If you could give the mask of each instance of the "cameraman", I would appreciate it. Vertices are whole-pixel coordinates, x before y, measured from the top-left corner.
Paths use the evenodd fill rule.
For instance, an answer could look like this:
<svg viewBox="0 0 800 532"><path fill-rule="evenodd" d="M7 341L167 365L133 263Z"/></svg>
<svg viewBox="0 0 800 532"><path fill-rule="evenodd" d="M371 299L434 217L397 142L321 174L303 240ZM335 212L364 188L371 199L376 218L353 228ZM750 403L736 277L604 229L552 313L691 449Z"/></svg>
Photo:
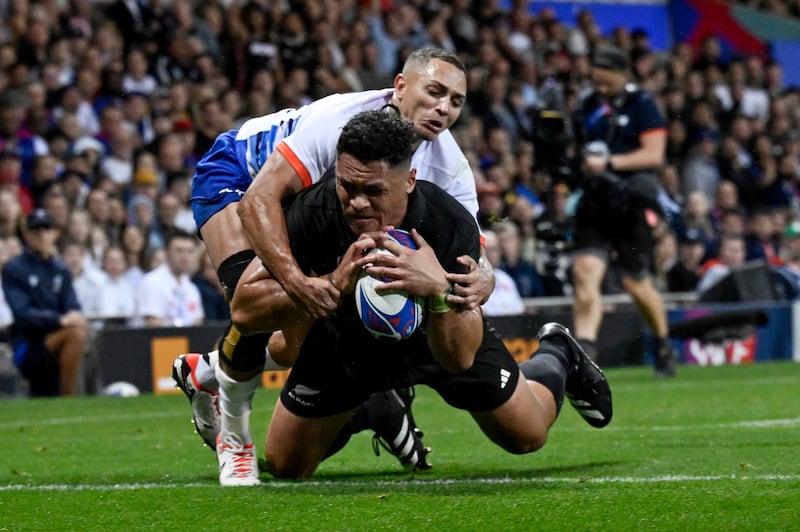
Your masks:
<svg viewBox="0 0 800 532"><path fill-rule="evenodd" d="M599 44L592 57L592 74L594 89L581 103L574 121L574 129L579 150L583 152L581 163L583 194L576 208L575 216L573 281L576 299L573 313L575 334L589 353L596 353L595 344L602 319L601 283L610 264L618 270L623 289L631 295L654 334L656 355L655 370L658 377L671 377L675 375L676 358L668 339L668 324L662 298L649 277L654 243L653 232L662 215L658 202L654 172L665 160L666 135L665 122L650 95L628 80L628 58L622 50L607 44Z"/></svg>

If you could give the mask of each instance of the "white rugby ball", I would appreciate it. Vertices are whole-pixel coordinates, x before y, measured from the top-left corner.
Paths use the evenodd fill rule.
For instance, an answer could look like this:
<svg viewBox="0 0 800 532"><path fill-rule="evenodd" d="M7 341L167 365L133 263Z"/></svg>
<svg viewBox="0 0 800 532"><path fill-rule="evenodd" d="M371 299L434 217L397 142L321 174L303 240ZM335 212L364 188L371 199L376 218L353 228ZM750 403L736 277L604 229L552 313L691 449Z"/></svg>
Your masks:
<svg viewBox="0 0 800 532"><path fill-rule="evenodd" d="M123 381L116 381L105 387L102 392L104 396L115 397L134 397L139 396L140 392L138 388L134 384Z"/></svg>
<svg viewBox="0 0 800 532"><path fill-rule="evenodd" d="M354 295L359 316L366 329L376 337L398 341L407 338L413 334L422 322L423 314L423 298L412 296L403 291L395 291L379 293L374 288L385 282L364 273L357 282ZM416 250L416 246L408 233L401 230L393 230L388 233L397 241L403 245ZM391 253L383 249L376 249L372 253Z"/></svg>

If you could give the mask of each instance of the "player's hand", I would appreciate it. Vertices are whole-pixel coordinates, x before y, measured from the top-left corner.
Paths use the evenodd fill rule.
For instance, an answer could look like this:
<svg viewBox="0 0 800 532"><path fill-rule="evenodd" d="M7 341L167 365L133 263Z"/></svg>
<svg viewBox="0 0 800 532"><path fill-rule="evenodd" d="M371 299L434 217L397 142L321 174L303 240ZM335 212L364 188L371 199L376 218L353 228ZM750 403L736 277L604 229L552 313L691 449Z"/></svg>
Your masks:
<svg viewBox="0 0 800 532"><path fill-rule="evenodd" d="M459 306L468 309L476 309L488 299L494 288L495 280L492 265L486 260L476 262L472 257L465 255L458 257L457 261L465 266L467 273L447 273L447 279L453 285L453 289L447 297L448 302L454 306Z"/></svg>
<svg viewBox="0 0 800 532"><path fill-rule="evenodd" d="M391 253L371 254L361 259L367 273L387 282L376 287L376 291L381 292L395 290L403 290L414 295L424 297L435 296L445 291L448 287L446 272L439 262L433 249L416 230L412 229L411 235L418 249L414 250L406 247L390 238L385 232L374 233L374 238L378 246L383 248Z"/></svg>
<svg viewBox="0 0 800 532"><path fill-rule="evenodd" d="M306 317L312 320L323 318L337 309L340 301L340 291L327 277L309 277L304 275L293 282L287 281L282 285L287 294L295 304L298 310Z"/></svg>
<svg viewBox="0 0 800 532"><path fill-rule="evenodd" d="M366 252L379 246L373 236L380 233L367 233L360 235L357 241L350 245L336 269L326 277L339 289L342 294L351 294L355 289L355 285L364 268L365 264L369 262L366 258Z"/></svg>

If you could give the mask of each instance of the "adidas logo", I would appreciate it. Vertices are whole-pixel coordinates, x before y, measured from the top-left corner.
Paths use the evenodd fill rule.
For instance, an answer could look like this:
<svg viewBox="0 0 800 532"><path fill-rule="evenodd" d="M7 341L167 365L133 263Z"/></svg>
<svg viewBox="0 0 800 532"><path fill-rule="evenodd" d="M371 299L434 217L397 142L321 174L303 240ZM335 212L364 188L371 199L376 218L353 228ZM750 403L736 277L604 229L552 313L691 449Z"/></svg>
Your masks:
<svg viewBox="0 0 800 532"><path fill-rule="evenodd" d="M508 383L509 379L511 375L511 372L505 369L501 369L500 372L500 381L501 389L505 388Z"/></svg>

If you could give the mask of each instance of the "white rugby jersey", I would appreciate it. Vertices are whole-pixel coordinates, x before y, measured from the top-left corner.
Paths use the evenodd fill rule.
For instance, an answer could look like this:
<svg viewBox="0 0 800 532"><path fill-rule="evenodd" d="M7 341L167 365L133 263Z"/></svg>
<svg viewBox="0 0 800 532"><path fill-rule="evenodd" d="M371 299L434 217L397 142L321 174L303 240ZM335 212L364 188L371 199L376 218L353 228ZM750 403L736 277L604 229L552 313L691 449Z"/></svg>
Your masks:
<svg viewBox="0 0 800 532"><path fill-rule="evenodd" d="M236 134L237 154L241 164L248 169L250 176L254 178L270 154L277 149L289 162L307 187L319 181L324 174L335 166L336 146L340 132L349 119L360 112L379 109L391 101L393 89L378 90L331 95L296 109L287 109L246 121ZM450 132L446 129L432 141L423 141L413 155L411 166L417 170L416 178L435 183L460 202L473 216L477 215L478 206L474 177L466 158Z"/></svg>

